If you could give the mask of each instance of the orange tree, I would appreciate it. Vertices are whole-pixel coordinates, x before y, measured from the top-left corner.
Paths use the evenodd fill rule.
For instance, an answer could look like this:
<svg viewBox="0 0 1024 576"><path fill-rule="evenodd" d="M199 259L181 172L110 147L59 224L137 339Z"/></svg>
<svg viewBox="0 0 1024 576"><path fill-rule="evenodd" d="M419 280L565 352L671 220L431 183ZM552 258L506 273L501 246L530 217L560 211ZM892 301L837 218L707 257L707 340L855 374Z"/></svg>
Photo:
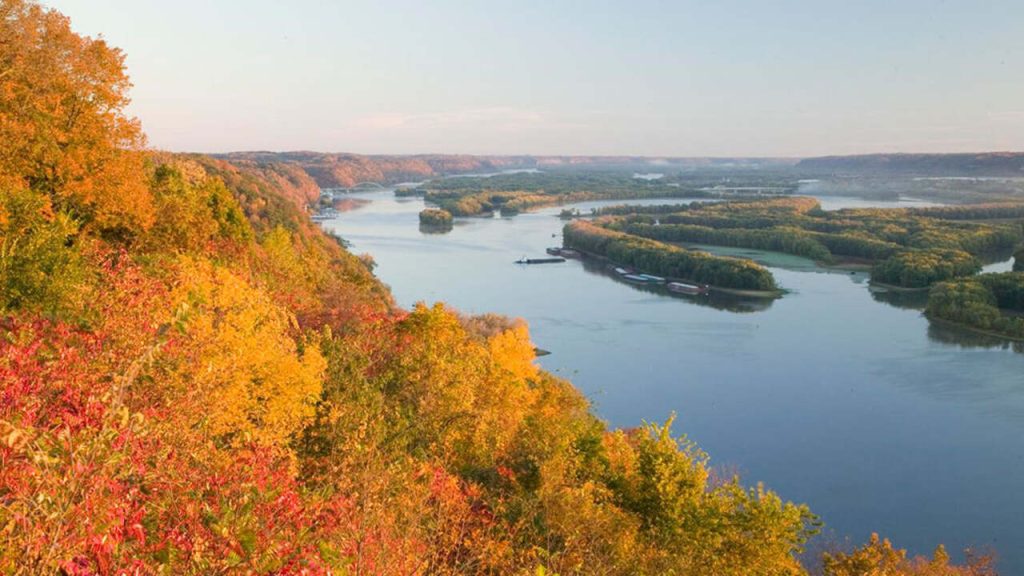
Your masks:
<svg viewBox="0 0 1024 576"><path fill-rule="evenodd" d="M27 0L3 0L0 4L0 188L25 187L50 196L57 210L68 210L110 238L130 239L153 222L153 212L142 165L141 149L143 138L138 121L124 115L130 84L123 65L124 55L101 40L75 35L66 17Z"/></svg>

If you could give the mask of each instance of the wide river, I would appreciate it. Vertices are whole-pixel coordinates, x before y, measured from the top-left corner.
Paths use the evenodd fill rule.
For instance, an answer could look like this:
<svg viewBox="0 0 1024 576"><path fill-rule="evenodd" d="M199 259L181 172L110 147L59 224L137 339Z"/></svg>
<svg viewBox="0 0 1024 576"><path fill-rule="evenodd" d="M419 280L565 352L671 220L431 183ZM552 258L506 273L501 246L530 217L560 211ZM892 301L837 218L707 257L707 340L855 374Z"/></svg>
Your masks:
<svg viewBox="0 0 1024 576"><path fill-rule="evenodd" d="M535 344L553 353L540 359L544 368L570 380L592 400L598 414L615 427L628 427L678 414L676 427L711 455L712 462L740 472L748 484L761 480L788 500L807 503L826 522L828 537L860 543L875 530L914 553L928 553L941 541L952 553L967 546L996 548L1003 574L1024 574L1024 354L1016 347L953 329L931 326L915 303L870 291L865 274L826 272L799 258L750 252L766 263L789 295L768 304L674 297L625 284L577 261L535 267L512 264L521 256L543 256L545 247L561 244L558 207L506 218L462 220L448 234L423 234L417 227L422 198L395 199L391 190L350 195L366 203L323 224L350 242L355 253L370 253L378 264L377 273L404 307L419 301L442 301L469 313L497 312L527 319ZM899 205L833 198L822 200L825 208ZM618 201L575 204L581 210ZM1006 262L989 269L1007 269Z"/></svg>

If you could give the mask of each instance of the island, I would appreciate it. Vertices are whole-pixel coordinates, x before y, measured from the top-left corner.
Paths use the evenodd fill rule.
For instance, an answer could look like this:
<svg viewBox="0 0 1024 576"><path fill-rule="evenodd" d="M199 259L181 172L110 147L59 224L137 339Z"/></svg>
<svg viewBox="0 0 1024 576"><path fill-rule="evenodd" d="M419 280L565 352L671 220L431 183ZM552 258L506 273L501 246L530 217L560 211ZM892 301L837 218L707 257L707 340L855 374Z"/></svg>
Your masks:
<svg viewBox="0 0 1024 576"><path fill-rule="evenodd" d="M445 210L428 208L423 210L419 214L419 222L421 230L432 231L447 231L451 229L453 225L453 218L451 213Z"/></svg>

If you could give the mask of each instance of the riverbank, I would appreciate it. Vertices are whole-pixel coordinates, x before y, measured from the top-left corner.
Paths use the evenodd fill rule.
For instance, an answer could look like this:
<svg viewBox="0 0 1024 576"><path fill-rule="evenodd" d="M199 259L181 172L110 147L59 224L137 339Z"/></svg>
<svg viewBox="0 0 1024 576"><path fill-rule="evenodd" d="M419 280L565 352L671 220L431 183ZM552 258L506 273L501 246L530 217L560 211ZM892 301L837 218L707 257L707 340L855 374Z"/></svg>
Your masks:
<svg viewBox="0 0 1024 576"><path fill-rule="evenodd" d="M871 285L888 290L888 291L904 293L924 293L931 290L931 286L917 287L905 287L886 283L874 280L870 280Z"/></svg>
<svg viewBox="0 0 1024 576"><path fill-rule="evenodd" d="M931 322L968 331L973 333L987 336L1010 342L1020 342L1024 343L1024 337L1019 337L1008 334L982 329L968 324L942 318L933 314L931 315L926 312L922 314Z"/></svg>

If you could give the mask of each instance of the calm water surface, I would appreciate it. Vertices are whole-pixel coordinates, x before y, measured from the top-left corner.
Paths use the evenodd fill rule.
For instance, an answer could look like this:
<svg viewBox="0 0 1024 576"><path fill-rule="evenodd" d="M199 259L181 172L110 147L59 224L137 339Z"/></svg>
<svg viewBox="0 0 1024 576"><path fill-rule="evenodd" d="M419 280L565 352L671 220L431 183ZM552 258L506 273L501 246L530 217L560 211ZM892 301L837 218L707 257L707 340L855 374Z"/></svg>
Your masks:
<svg viewBox="0 0 1024 576"><path fill-rule="evenodd" d="M872 292L865 274L826 272L799 258L750 253L769 264L779 283L792 293L769 304L696 300L642 290L573 261L558 265L522 266L511 263L519 257L544 255L544 247L561 244L558 207L507 218L460 220L450 234L422 234L417 228L422 199L395 199L389 190L352 196L371 201L324 224L352 243L353 252L372 254L379 266L377 272L403 306L441 300L469 313L498 312L528 320L535 344L554 353L541 359L544 368L572 380L593 402L598 413L614 426L632 426L678 414L677 427L712 455L713 462L739 468L748 482L762 481L788 499L808 503L834 533L861 543L875 530L917 553L929 552L941 541L951 550L990 545L998 549L1004 574L1024 574L1024 355L1009 345L953 329L929 326L913 299ZM829 197L822 202L826 209L875 205L926 205L920 202L883 203ZM583 211L617 201L578 203Z"/></svg>

